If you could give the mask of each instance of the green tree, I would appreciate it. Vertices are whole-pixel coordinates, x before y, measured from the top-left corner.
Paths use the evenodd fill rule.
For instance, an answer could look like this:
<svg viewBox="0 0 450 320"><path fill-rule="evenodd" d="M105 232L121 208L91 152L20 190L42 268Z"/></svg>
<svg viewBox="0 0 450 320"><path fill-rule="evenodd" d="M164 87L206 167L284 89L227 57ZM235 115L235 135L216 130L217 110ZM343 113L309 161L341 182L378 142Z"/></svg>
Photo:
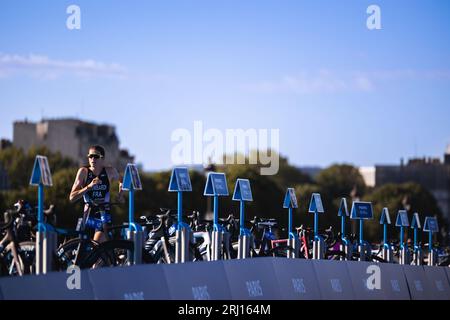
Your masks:
<svg viewBox="0 0 450 320"><path fill-rule="evenodd" d="M416 183L405 183L403 184L387 184L375 189L373 192L364 199L373 203L374 214L375 220L365 224L365 229L368 239L379 242L382 234L382 227L379 223L382 210L385 206L389 209L390 215L393 225L389 228L389 232L392 238L398 239L399 229L394 226L398 211L405 208L405 201L407 198L409 212L409 217L412 221L412 214L416 212L419 213L422 226L426 216L437 216L441 227L445 227L446 223L434 197L427 189ZM412 231L408 236L412 238Z"/></svg>
<svg viewBox="0 0 450 320"><path fill-rule="evenodd" d="M335 164L321 171L318 175L316 179L317 184L321 186L322 192L328 195L332 199L350 196L353 190L356 190L358 196L363 196L366 188L364 180L356 167L346 164Z"/></svg>
<svg viewBox="0 0 450 320"><path fill-rule="evenodd" d="M53 174L62 169L68 168L77 166L75 165L77 164L70 159L62 156L59 152L54 153L49 151L46 147L33 147L26 153L22 150L14 147L10 147L0 151L0 162L8 175L8 179L11 189L20 189L28 186L36 155L40 155L47 156L50 168Z"/></svg>

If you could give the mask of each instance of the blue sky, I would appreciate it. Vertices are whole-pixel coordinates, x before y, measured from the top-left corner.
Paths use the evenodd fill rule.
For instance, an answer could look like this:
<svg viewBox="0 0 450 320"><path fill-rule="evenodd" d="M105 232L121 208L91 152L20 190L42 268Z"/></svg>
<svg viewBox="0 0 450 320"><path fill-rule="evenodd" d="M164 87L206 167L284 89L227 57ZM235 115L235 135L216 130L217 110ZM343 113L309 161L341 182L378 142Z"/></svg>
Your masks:
<svg viewBox="0 0 450 320"><path fill-rule="evenodd" d="M216 0L86 1L0 0L0 137L12 138L12 121L26 119L37 121L42 117L75 117L116 126L122 147L127 148L146 169L154 170L171 167L171 133L178 128L193 130L194 121L201 120L206 128L280 129L280 152L297 165L328 165L339 161L364 166L399 162L401 157L424 156L441 156L450 138L450 2L417 0L377 1L354 0L334 1ZM381 10L382 30L367 30L367 6L377 4ZM68 30L66 9L71 3L81 7L81 30Z"/></svg>

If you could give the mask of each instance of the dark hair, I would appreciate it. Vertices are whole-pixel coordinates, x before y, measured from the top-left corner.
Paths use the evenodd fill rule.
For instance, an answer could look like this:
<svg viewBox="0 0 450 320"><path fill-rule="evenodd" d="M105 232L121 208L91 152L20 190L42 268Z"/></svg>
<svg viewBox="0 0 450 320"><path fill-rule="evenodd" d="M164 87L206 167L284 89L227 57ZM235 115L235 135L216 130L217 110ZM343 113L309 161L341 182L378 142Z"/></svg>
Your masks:
<svg viewBox="0 0 450 320"><path fill-rule="evenodd" d="M90 146L89 149L90 150L94 149L95 150L101 154L104 159L105 157L105 151L104 147L103 147L99 145L92 145L94 146Z"/></svg>

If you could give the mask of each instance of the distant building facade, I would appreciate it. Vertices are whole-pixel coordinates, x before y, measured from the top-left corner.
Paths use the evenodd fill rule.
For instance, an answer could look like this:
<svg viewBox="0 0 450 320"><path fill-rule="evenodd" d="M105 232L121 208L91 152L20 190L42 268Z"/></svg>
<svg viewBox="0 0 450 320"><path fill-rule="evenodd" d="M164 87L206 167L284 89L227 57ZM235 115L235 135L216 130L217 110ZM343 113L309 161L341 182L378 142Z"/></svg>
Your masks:
<svg viewBox="0 0 450 320"><path fill-rule="evenodd" d="M375 187L389 183L396 183L415 182L420 184L431 192L437 201L439 207L450 224L450 144L445 153L443 162L440 158L426 158L410 159L406 165L402 160L400 165L379 165L372 167L361 167L360 172L368 186Z"/></svg>
<svg viewBox="0 0 450 320"><path fill-rule="evenodd" d="M9 189L8 177L6 169L0 163L0 191ZM0 142L0 151L9 148L11 145L12 147L12 142L9 140L5 139L1 139Z"/></svg>
<svg viewBox="0 0 450 320"><path fill-rule="evenodd" d="M127 163L134 162L134 157L130 156L127 151L119 148L119 141L116 134L114 126L85 122L78 119L69 119L55 119L43 120L39 122L18 121L14 122L13 131L13 146L20 148L26 151L32 147L44 146L53 152L59 152L64 156L69 158L81 165L87 164L87 154L89 146L97 144L102 145L106 151L106 163L114 166L120 170L124 169Z"/></svg>

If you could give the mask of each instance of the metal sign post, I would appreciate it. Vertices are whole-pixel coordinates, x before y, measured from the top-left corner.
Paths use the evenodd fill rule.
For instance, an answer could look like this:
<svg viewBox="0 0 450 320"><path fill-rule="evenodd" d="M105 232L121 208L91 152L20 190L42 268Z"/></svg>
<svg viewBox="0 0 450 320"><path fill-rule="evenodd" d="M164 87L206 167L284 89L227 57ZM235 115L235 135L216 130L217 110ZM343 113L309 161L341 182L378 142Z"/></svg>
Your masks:
<svg viewBox="0 0 450 320"><path fill-rule="evenodd" d="M142 227L134 222L134 196L135 190L142 190L142 186L138 170L136 164L127 164L125 171L123 182L122 189L129 192L129 228L127 231L127 238L134 243L134 251L132 255L128 252L130 264L138 265L142 263L142 252L144 240Z"/></svg>
<svg viewBox="0 0 450 320"><path fill-rule="evenodd" d="M346 218L350 216L349 215L347 203L346 198L342 198L341 201L338 213L338 216L341 217L341 241L340 250L344 252L345 253L345 257L341 257L340 260L351 260L353 252L353 244L347 239L346 234Z"/></svg>
<svg viewBox="0 0 450 320"><path fill-rule="evenodd" d="M289 247L287 255L288 259L294 259L299 257L300 247L300 242L297 234L293 232L293 209L298 209L298 204L294 188L288 188L284 199L283 208L287 209L289 210L288 215L288 247Z"/></svg>
<svg viewBox="0 0 450 320"><path fill-rule="evenodd" d="M410 260L410 255L408 246L404 241L404 228L410 226L409 221L408 215L406 210L400 210L398 213L396 222L396 226L401 228L400 229L400 258L399 263L403 265L409 265L411 261Z"/></svg>
<svg viewBox="0 0 450 320"><path fill-rule="evenodd" d="M52 271L53 260L53 256L57 246L57 235L52 226L44 222L44 186L51 187L53 184L47 157L43 156L37 155L35 160L31 178L30 181L30 185L34 186L38 186L38 224L36 236L36 274L45 274Z"/></svg>
<svg viewBox="0 0 450 320"><path fill-rule="evenodd" d="M189 248L192 236L192 232L189 226L183 222L183 216L182 212L183 204L183 192L192 192L192 185L190 179L189 173L187 168L183 167L178 167L173 169L169 185L169 192L177 192L177 200L178 218L176 234L176 242L175 263L183 263L187 262L191 260Z"/></svg>
<svg viewBox="0 0 450 320"><path fill-rule="evenodd" d="M414 231L414 245L413 264L416 265L422 265L423 257L423 252L421 246L418 241L418 230L422 229L421 228L421 225L419 215L418 213L414 213L412 222L411 227Z"/></svg>
<svg viewBox="0 0 450 320"><path fill-rule="evenodd" d="M371 249L370 244L364 241L364 230L363 221L366 220L373 219L373 208L371 202L363 202L355 201L352 206L351 215L351 219L359 220L360 224L360 230L358 246L358 251L360 256L358 261L366 261L371 254Z"/></svg>
<svg viewBox="0 0 450 320"><path fill-rule="evenodd" d="M392 245L388 242L388 238L387 229L391 222L390 216L388 208L384 207L382 212L380 222L381 225L383 225L383 258L386 262L391 263L393 262L393 254Z"/></svg>
<svg viewBox="0 0 450 320"><path fill-rule="evenodd" d="M433 217L426 217L423 231L429 233L429 246L428 265L431 266L435 266L437 263L437 252L434 250L433 245L433 233L438 233L439 231L438 223L437 218Z"/></svg>
<svg viewBox="0 0 450 320"><path fill-rule="evenodd" d="M225 173L219 173L209 172L204 192L204 196L210 197L214 197L214 223L212 235L212 243L211 248L212 252L211 256L211 260L214 261L220 260L222 256L222 248L224 228L218 223L219 219L219 196L229 196L228 189Z"/></svg>
<svg viewBox="0 0 450 320"><path fill-rule="evenodd" d="M311 199L309 209L309 213L314 213L314 231L313 254L313 259L317 260L321 260L325 258L325 253L326 249L324 239L319 234L319 213L324 213L324 210L320 194L318 193L313 193Z"/></svg>
<svg viewBox="0 0 450 320"><path fill-rule="evenodd" d="M240 201L240 231L238 247L238 259L245 259L250 257L250 245L252 241L252 235L250 231L245 228L245 202L252 202L253 200L252 193L250 185L250 181L247 179L237 179L233 196L232 201Z"/></svg>

